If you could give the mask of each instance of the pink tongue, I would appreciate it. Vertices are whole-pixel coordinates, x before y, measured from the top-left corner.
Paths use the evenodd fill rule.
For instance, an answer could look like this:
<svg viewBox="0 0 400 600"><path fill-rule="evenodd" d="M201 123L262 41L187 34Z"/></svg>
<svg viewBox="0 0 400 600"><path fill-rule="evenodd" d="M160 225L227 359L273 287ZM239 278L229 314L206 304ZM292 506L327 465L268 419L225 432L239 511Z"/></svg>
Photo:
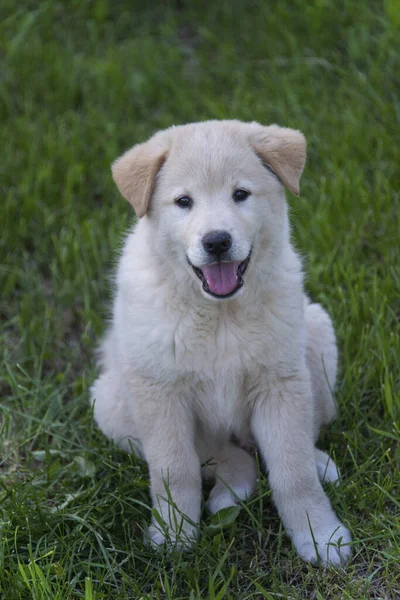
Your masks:
<svg viewBox="0 0 400 600"><path fill-rule="evenodd" d="M215 294L223 296L232 292L237 287L237 273L240 262L223 262L203 266L202 269L203 274L208 284L210 291Z"/></svg>

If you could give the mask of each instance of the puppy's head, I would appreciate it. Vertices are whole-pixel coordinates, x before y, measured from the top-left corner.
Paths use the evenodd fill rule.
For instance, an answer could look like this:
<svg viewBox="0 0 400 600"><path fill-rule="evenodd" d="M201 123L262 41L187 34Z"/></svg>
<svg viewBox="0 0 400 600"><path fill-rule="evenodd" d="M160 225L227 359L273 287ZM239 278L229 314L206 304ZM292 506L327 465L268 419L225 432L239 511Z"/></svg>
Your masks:
<svg viewBox="0 0 400 600"><path fill-rule="evenodd" d="M157 133L146 143L137 145L114 162L112 170L114 179L121 193L132 205L138 217L147 219L154 232L154 246L150 250L160 255L181 282L183 278L192 278L206 297L220 300L236 296L246 282L247 274L262 261L264 265L278 253L287 235L287 225L284 186L298 196L300 177L305 164L306 146L304 136L299 132L274 125L265 127L257 123L244 123L237 121L211 121L175 127Z"/></svg>

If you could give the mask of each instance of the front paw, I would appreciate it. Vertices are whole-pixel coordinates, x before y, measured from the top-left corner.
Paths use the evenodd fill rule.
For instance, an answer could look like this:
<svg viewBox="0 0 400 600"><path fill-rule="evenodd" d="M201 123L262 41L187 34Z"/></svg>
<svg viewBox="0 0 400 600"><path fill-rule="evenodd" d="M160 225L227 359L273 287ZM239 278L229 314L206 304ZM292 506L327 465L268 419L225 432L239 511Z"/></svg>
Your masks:
<svg viewBox="0 0 400 600"><path fill-rule="evenodd" d="M316 564L331 566L343 566L351 556L351 533L338 521L329 525L327 525L311 528L307 531L295 532L291 535L295 547L300 557L304 560Z"/></svg>
<svg viewBox="0 0 400 600"><path fill-rule="evenodd" d="M164 548L170 551L175 551L179 552L189 550L194 544L198 535L198 527L192 525L186 522L181 525L177 530L158 519L153 519L152 523L149 527L145 535L145 543L149 543L154 549L161 550Z"/></svg>

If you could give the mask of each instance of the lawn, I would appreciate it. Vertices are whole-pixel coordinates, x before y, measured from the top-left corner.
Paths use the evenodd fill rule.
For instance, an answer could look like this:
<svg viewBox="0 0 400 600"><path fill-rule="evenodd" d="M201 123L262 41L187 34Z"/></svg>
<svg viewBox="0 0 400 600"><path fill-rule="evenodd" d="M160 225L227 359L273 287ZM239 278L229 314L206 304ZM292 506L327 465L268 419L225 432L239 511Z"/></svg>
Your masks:
<svg viewBox="0 0 400 600"><path fill-rule="evenodd" d="M149 2L92 0L1 1L0 48L1 173L0 306L0 597L6 600L155 599L391 599L400 598L400 116L400 3L396 0L362 2L325 0L265 2L258 0ZM111 291L110 278L125 230L133 220L132 210L115 189L108 166L125 149L165 126L210 118L236 118L290 126L305 132L309 149L300 198L289 196L295 244L305 257L308 293L330 311L337 329L341 366L336 395L340 411L337 421L321 436L320 447L331 452L344 474L341 487L326 486L336 512L353 533L355 550L346 570L321 571L301 562L285 535L271 501L267 480L261 471L257 494L236 514L225 515L225 520L204 516L199 543L191 554L159 555L142 545L142 532L150 516L146 466L113 446L96 430L88 404L88 389L95 376L94 350L105 325Z"/></svg>

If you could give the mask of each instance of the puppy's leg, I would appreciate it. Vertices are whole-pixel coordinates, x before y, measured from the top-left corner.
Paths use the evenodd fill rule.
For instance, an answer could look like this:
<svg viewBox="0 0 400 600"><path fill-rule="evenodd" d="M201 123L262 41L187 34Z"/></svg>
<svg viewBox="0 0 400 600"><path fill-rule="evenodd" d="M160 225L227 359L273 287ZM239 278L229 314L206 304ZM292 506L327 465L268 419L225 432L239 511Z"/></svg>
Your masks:
<svg viewBox="0 0 400 600"><path fill-rule="evenodd" d="M149 467L152 503L163 523L154 515L149 530L150 541L155 548L166 542L178 549L190 546L197 535L197 527L200 517L201 495L201 474L200 461L195 448L194 417L191 408L178 383L172 386L162 386L135 378L130 387L138 399L135 403L135 419L140 435L144 455Z"/></svg>
<svg viewBox="0 0 400 600"><path fill-rule="evenodd" d="M102 372L90 389L90 402L93 407L95 420L104 434L128 452L134 451L137 456L143 458L143 451L139 440L137 428L134 419L131 402L121 375L114 362L116 353L112 328L106 332L99 349L99 362Z"/></svg>
<svg viewBox="0 0 400 600"><path fill-rule="evenodd" d="M303 559L316 563L320 560L323 563L338 565L350 556L350 534L336 516L318 478L313 437L313 408L311 382L308 371L304 368L303 372L286 379L276 378L274 382L266 380L260 387L262 393L256 402L252 417L252 429L268 469L274 500L287 532L292 539L296 550Z"/></svg>
<svg viewBox="0 0 400 600"><path fill-rule="evenodd" d="M307 304L305 308L305 316L308 340L306 358L311 377L314 402L314 440L317 440L321 426L327 424L335 418L336 408L332 393L335 386L338 356L335 335L331 319L326 311L318 304ZM316 448L315 453L318 474L322 482L340 482L340 473L333 460L325 453Z"/></svg>
<svg viewBox="0 0 400 600"><path fill-rule="evenodd" d="M321 426L327 424L335 418L336 408L332 393L335 385L338 356L335 335L331 319L325 310L318 304L306 304L305 311L305 318L307 330L307 344L306 359L311 378L314 402L314 441L318 438Z"/></svg>
<svg viewBox="0 0 400 600"><path fill-rule="evenodd" d="M92 386L90 391L91 403L94 407L94 417L99 427L107 437L115 441L120 447L128 452L133 450L137 456L143 458L143 451L138 436L137 428L134 422L132 408L128 402L121 378L118 374L110 369L101 374Z"/></svg>
<svg viewBox="0 0 400 600"><path fill-rule="evenodd" d="M208 463L204 470L207 471L204 476L214 475L216 482L210 493L207 503L207 509L212 515L224 508L237 505L239 501L249 498L253 493L255 489L257 480L257 469L255 459L248 452L228 441L215 456Z"/></svg>

